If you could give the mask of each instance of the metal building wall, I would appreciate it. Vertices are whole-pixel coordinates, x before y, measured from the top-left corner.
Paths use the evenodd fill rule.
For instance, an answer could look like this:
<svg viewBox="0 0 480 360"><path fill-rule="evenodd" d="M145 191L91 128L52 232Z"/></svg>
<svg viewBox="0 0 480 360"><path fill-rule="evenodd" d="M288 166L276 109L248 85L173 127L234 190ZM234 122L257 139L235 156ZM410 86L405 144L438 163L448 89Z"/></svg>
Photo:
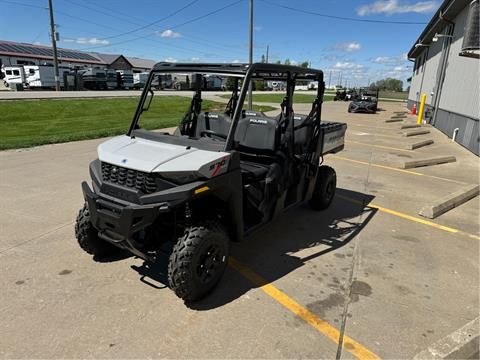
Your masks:
<svg viewBox="0 0 480 360"><path fill-rule="evenodd" d="M444 81L441 85L441 92L436 117L432 120L432 124L448 136L451 137L456 129L459 129L455 141L479 156L480 130L479 126L480 108L480 60L459 56L461 49L468 11L468 6L452 20L455 24L454 35L448 54L447 64ZM418 103L421 92L427 94L426 107L427 111L432 111L433 99L432 92L437 91L436 84L440 63L442 45L446 38L439 38L437 42L432 42L423 72L421 67L418 74L413 73L407 106L411 109L414 103ZM417 57L422 60L426 49Z"/></svg>
<svg viewBox="0 0 480 360"><path fill-rule="evenodd" d="M439 105L440 109L453 112L468 117L478 119L480 110L479 102L479 90L480 84L479 79L480 75L479 71L480 63L479 59L470 58L459 56L461 49L468 8L467 6L453 21L455 22L454 39L451 45L448 59L448 63L442 88L442 93Z"/></svg>
<svg viewBox="0 0 480 360"><path fill-rule="evenodd" d="M422 80L422 74L421 67L418 71L418 75L415 67L415 63L412 76L412 79L410 83L410 86L408 98L408 109L409 107L410 109L414 102L420 101L419 100L420 88L421 88ZM425 49L417 59L417 61L421 61L418 59L423 59L423 58L425 51Z"/></svg>

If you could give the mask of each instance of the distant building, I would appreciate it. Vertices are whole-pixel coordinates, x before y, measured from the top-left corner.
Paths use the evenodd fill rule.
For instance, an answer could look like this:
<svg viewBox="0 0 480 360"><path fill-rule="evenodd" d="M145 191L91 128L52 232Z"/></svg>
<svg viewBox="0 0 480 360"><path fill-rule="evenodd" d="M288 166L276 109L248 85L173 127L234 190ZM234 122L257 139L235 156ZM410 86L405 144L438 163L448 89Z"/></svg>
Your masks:
<svg viewBox="0 0 480 360"><path fill-rule="evenodd" d="M410 109L415 103L418 110L421 94L426 93L426 111L425 116L428 122L450 137L456 136L454 140L479 156L480 73L479 32L479 0L445 0L416 41L408 53L408 58L415 62L409 90L408 103Z"/></svg>
<svg viewBox="0 0 480 360"><path fill-rule="evenodd" d="M117 70L131 70L134 72L140 72L149 71L155 63L153 60L130 57L118 54L107 54L92 52L88 52L58 48L58 58L60 65L70 67L80 67L109 68ZM13 42L0 40L0 59L3 65L7 66L16 65L53 65L53 51L51 47L47 46Z"/></svg>

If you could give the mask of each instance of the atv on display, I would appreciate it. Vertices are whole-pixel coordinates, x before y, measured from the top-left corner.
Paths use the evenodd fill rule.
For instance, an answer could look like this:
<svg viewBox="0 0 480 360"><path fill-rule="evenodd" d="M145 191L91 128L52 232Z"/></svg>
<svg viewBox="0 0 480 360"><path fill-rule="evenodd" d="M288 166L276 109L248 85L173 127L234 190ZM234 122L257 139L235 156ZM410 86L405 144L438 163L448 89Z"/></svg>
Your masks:
<svg viewBox="0 0 480 360"><path fill-rule="evenodd" d="M359 93L352 100L348 108L348 113L376 113L378 106L378 97L379 89L360 89Z"/></svg>
<svg viewBox="0 0 480 360"><path fill-rule="evenodd" d="M184 64L163 62L155 65L151 71L128 132L103 143L98 148L98 159L89 164L93 190L86 182L81 183L86 205L79 212L75 228L76 237L80 245L86 252L95 256L109 255L117 248L125 249L148 262L153 262L162 252L169 254L168 273L169 285L175 294L186 301L194 301L207 294L220 280L228 260L230 241L239 241L293 205L306 201L316 210L326 209L335 197L336 175L332 168L318 165L322 156L343 150L346 124L320 121L324 84L323 71L284 65L257 63L250 66L243 64ZM148 130L157 116L150 110L154 93L151 88L152 80L158 74L190 74L196 86L190 105L174 134ZM285 96L277 117L270 117L258 111L244 110L244 103L249 85L254 80L286 82ZM201 87L204 76L212 74L233 78L233 92L226 108L219 111L208 110L208 102L202 104ZM295 114L292 103L296 80L318 81L319 87L310 112L306 115ZM163 102L169 96L156 96Z"/></svg>
<svg viewBox="0 0 480 360"><path fill-rule="evenodd" d="M347 93L345 89L343 91L337 90L335 95L333 99L335 101L345 101L346 99Z"/></svg>

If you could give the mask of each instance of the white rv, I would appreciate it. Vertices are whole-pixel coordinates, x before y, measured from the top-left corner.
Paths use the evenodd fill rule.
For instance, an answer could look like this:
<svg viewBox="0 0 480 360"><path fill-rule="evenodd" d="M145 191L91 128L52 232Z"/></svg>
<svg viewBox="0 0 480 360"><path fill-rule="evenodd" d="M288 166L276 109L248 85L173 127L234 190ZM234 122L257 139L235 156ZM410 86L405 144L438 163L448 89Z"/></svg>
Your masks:
<svg viewBox="0 0 480 360"><path fill-rule="evenodd" d="M1 68L1 70L4 76L3 79L4 82L6 87L12 87L13 84L22 84L23 86L27 86L24 69L23 70L23 66L6 66Z"/></svg>
<svg viewBox="0 0 480 360"><path fill-rule="evenodd" d="M128 90L128 89L132 89L134 85L133 72L134 71L128 70L117 70L117 73L118 85L120 88Z"/></svg>
<svg viewBox="0 0 480 360"><path fill-rule="evenodd" d="M23 66L27 83L29 88L55 88L55 72L54 67L50 66L34 65L26 65ZM64 85L64 72L68 73L71 69L64 67L59 67L59 76L60 86L63 87Z"/></svg>

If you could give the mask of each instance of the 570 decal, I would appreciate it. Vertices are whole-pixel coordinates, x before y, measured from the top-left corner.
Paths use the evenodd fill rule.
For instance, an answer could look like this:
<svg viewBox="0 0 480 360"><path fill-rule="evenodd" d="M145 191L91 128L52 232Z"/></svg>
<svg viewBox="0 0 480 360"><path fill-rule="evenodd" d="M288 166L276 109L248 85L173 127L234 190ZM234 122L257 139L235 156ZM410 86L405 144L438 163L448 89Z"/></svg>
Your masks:
<svg viewBox="0 0 480 360"><path fill-rule="evenodd" d="M210 171L213 171L211 175L212 177L218 174L220 169L224 167L227 163L227 157L224 157L224 158L216 162L211 164L209 168Z"/></svg>

